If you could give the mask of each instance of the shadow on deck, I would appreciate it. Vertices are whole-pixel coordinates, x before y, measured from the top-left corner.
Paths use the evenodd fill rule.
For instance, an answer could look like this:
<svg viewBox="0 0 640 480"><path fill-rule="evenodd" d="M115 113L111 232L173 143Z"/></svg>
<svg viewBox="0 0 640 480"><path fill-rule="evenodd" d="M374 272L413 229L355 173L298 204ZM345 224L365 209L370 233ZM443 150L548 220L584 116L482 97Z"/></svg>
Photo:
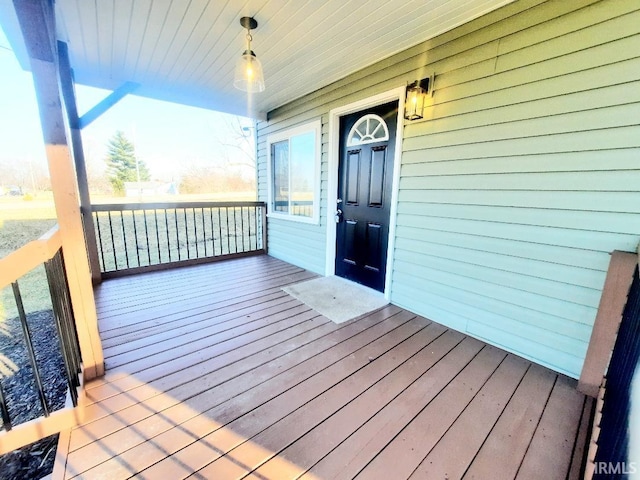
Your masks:
<svg viewBox="0 0 640 480"><path fill-rule="evenodd" d="M282 291L280 287L314 277L311 273L267 256L261 256L109 280L95 290L107 368L107 376L86 386L84 425L62 435L54 477L97 479L152 478L259 479L316 478L443 479L578 478L592 403L574 389L577 382L392 305L364 318L337 326Z"/></svg>

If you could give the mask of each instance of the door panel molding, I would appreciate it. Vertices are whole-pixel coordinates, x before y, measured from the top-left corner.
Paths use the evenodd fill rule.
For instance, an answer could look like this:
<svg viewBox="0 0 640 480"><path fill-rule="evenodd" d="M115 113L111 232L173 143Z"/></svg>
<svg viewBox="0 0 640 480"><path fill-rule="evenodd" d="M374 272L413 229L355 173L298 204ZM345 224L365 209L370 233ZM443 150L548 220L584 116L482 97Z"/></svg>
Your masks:
<svg viewBox="0 0 640 480"><path fill-rule="evenodd" d="M352 113L396 100L398 101L398 111L394 158L391 205L384 295L389 300L395 239L398 195L404 121L404 102L407 87L403 86L353 103L332 109L329 113L328 177L327 196L326 262L325 275L330 276L335 274L336 240L336 225L334 217L337 207L338 174L340 139L340 117Z"/></svg>

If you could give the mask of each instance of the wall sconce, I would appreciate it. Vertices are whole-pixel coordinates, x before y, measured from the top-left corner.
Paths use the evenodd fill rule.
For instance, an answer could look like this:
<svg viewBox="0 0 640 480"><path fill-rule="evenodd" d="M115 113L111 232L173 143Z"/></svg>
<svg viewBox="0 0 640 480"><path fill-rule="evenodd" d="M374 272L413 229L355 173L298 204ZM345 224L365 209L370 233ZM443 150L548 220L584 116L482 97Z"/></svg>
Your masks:
<svg viewBox="0 0 640 480"><path fill-rule="evenodd" d="M247 30L246 38L247 42L246 48L242 55L237 61L234 76L234 88L248 92L261 92L265 90L264 76L261 63L251 48L252 37L250 31L258 27L258 23L253 17L241 17L240 22L241 26Z"/></svg>
<svg viewBox="0 0 640 480"><path fill-rule="evenodd" d="M407 86L404 118L408 120L415 120L423 118L423 111L427 96L431 89L433 80L433 76L431 77L416 81Z"/></svg>

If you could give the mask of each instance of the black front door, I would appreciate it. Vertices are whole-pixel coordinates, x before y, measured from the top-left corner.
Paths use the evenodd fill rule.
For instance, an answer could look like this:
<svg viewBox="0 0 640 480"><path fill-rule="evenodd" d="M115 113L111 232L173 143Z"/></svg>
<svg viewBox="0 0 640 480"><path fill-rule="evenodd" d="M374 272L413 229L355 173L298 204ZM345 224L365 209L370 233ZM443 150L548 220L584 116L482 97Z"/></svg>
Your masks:
<svg viewBox="0 0 640 480"><path fill-rule="evenodd" d="M336 274L379 291L384 291L389 230L395 142L398 105L396 101L342 117L340 121L340 150L337 212Z"/></svg>

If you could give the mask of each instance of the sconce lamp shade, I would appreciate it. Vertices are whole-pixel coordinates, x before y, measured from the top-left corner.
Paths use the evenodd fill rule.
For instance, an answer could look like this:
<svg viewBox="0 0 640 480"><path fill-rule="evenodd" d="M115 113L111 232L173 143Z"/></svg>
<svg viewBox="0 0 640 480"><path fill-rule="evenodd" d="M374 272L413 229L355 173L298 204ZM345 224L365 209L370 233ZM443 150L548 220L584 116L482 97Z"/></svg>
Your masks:
<svg viewBox="0 0 640 480"><path fill-rule="evenodd" d="M407 88L406 95L405 112L404 117L408 120L415 120L423 118L423 112L429 86L429 78L411 83Z"/></svg>
<svg viewBox="0 0 640 480"><path fill-rule="evenodd" d="M260 61L252 50L245 50L242 55L238 60L236 64L234 78L234 87L240 90L248 92L261 92L265 90L264 76L262 66Z"/></svg>

